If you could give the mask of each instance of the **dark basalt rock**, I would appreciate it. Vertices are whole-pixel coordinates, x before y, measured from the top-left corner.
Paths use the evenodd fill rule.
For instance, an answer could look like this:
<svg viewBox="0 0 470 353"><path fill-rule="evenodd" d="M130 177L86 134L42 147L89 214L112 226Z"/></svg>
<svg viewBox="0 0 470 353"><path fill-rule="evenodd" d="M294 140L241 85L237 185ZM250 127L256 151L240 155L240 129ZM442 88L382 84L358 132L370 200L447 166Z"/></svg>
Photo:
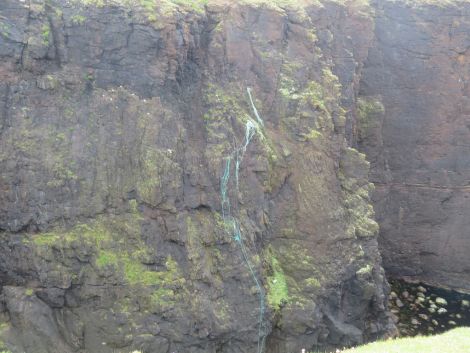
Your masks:
<svg viewBox="0 0 470 353"><path fill-rule="evenodd" d="M381 264L376 237L378 230L369 198L368 161L351 146L355 135L354 111L359 79L373 33L372 9L359 3L346 5L327 1L320 7L316 1L300 9L280 8L274 5L210 4L203 8L141 7L80 5L77 1L33 1L29 4L8 0L0 2L0 202L2 313L1 337L12 352L57 353L77 352L100 353L132 352L256 352L259 340L259 294L246 263L250 263L266 294L266 353L281 353L349 345L392 334L395 330L386 308L388 289ZM228 157L244 141L248 117L256 121L246 88L252 88L255 105L264 121L247 147L239 169L238 189L233 172L227 186L233 213L240 222L246 256L222 220L220 180Z"/></svg>
<svg viewBox="0 0 470 353"><path fill-rule="evenodd" d="M400 280L394 280L390 282L394 297L398 297L402 299L402 308L398 307L395 303L395 299L391 299L389 304L394 315L400 335L404 336L427 335L441 333L458 326L468 326L470 322L470 311L469 307L465 305L469 299L469 295L451 290L413 283Z"/></svg>
<svg viewBox="0 0 470 353"><path fill-rule="evenodd" d="M370 177L376 188L373 199L380 228L379 244L387 273L393 277L406 277L432 284L470 291L470 252L469 221L470 139L469 40L470 24L469 20L470 8L468 1L456 1L445 4L429 1L377 1L375 39L369 53L361 79L360 92L363 102L363 119L359 126L359 148L366 153L371 165Z"/></svg>

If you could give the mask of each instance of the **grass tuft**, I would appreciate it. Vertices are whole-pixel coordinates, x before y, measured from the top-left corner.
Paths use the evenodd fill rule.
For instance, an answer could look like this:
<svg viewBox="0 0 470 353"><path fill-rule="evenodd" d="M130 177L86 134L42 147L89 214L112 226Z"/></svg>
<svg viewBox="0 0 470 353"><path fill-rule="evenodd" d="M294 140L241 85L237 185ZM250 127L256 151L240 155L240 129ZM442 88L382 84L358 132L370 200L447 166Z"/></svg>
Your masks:
<svg viewBox="0 0 470 353"><path fill-rule="evenodd" d="M466 327L460 327L452 330L440 335L421 337L423 336L392 339L386 341L376 342L342 351L340 353L466 353L470 352L470 328Z"/></svg>
<svg viewBox="0 0 470 353"><path fill-rule="evenodd" d="M284 272L278 260L272 255L271 258L271 266L273 273L271 276L268 276L268 292L267 299L270 306L276 310L280 309L281 305L288 302L289 297L287 284Z"/></svg>

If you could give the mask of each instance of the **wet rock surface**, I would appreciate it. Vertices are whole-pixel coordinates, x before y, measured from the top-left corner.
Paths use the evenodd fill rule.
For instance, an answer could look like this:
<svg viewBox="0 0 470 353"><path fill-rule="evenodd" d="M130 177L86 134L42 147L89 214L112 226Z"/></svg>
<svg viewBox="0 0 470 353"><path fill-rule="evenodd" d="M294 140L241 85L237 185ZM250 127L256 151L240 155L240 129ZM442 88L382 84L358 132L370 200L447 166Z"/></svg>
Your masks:
<svg viewBox="0 0 470 353"><path fill-rule="evenodd" d="M461 293L448 289L439 288L417 283L408 282L401 280L391 280L390 282L392 291L389 300L389 306L398 329L401 336L405 336L428 335L437 333L441 333L458 326L470 326L470 307L469 302L470 298L469 294Z"/></svg>

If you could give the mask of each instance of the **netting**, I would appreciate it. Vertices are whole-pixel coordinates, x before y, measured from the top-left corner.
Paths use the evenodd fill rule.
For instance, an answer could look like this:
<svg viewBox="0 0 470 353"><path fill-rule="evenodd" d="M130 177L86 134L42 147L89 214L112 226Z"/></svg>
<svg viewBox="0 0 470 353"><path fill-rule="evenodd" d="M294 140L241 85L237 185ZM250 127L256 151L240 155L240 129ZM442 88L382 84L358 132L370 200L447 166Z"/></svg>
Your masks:
<svg viewBox="0 0 470 353"><path fill-rule="evenodd" d="M257 119L258 123L262 126L264 126L264 123L260 116L254 103L252 97L251 92L251 88L247 88L247 90L251 105L254 113Z"/></svg>
<svg viewBox="0 0 470 353"><path fill-rule="evenodd" d="M240 146L236 146L231 154L225 158L225 164L224 171L221 178L221 190L222 216L226 231L233 237L239 248L243 259L258 290L259 304L258 329L258 344L257 353L263 353L264 349L266 333L266 324L264 318L266 309L265 298L265 292L256 272L252 262L249 248L246 246L239 220L232 212L231 202L228 190L231 173L232 162L234 159L235 165L234 173L236 191L238 196L239 188L239 170L248 146L256 134L264 124L254 104L251 94L251 89L247 88L248 94L254 115L256 116L257 122L249 118L245 125L245 136L244 143Z"/></svg>

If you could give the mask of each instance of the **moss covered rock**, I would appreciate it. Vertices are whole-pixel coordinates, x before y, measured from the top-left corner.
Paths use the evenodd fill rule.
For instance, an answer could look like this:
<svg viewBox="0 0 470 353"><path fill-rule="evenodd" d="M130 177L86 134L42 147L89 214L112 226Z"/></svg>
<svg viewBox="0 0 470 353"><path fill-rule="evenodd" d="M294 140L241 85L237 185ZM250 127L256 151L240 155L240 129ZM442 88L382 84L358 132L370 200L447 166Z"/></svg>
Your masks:
<svg viewBox="0 0 470 353"><path fill-rule="evenodd" d="M391 329L384 304L384 283L375 237L377 231L369 201L368 164L348 143L354 124L354 97L359 66L366 54L368 42L351 28L372 29L371 9L365 2L317 1L242 1L234 3L221 1L37 1L28 6L10 0L0 5L0 58L0 95L3 109L0 121L0 218L4 311L11 329L2 331L7 346L28 353L171 351L199 353L249 351L280 353L355 343L387 333Z"/></svg>

